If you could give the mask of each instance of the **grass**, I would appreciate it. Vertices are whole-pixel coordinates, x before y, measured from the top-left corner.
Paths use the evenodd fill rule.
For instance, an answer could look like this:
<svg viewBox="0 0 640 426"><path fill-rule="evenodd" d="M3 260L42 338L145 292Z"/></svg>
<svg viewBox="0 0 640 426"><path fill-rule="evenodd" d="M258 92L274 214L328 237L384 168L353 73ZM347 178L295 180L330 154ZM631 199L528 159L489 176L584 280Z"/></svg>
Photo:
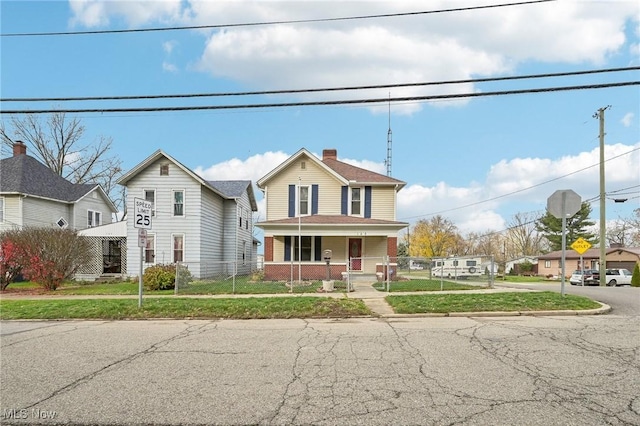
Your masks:
<svg viewBox="0 0 640 426"><path fill-rule="evenodd" d="M411 279L413 280L401 281L392 281L390 284L390 292L401 292L424 291L472 290L473 288L475 290L485 288L484 286L472 285L443 280L441 284L441 280L417 279ZM374 283L373 287L377 290L382 291L386 291L386 283L384 282Z"/></svg>
<svg viewBox="0 0 640 426"><path fill-rule="evenodd" d="M21 300L0 300L0 320L19 319L102 319L113 320L167 318L182 319L202 319L223 318L246 319L281 318L350 317L372 314L360 299L339 299L319 297L278 298L217 299L169 298L149 298L144 300L142 308L138 308L138 299L95 299Z"/></svg>
<svg viewBox="0 0 640 426"><path fill-rule="evenodd" d="M387 296L386 300L393 308L395 312L404 314L425 313L472 312L519 311L564 310L583 310L597 308L601 305L590 299L580 296L568 295L562 296L558 293L552 292L507 292L503 293L479 294L431 294L427 295Z"/></svg>

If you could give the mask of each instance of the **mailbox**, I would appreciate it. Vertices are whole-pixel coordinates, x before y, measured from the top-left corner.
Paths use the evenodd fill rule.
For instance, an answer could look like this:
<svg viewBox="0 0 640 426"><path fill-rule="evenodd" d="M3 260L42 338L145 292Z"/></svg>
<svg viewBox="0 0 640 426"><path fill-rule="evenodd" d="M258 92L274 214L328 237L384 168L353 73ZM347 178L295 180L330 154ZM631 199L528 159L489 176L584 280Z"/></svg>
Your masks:
<svg viewBox="0 0 640 426"><path fill-rule="evenodd" d="M323 251L323 257L326 262L328 262L331 260L332 254L332 250L328 249L327 249Z"/></svg>

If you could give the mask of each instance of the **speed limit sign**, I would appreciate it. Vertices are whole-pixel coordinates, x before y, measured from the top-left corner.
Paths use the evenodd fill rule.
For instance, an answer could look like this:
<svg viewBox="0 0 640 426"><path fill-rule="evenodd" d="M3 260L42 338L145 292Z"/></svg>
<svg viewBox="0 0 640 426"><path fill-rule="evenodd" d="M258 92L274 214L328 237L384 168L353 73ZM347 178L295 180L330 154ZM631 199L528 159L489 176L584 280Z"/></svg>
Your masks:
<svg viewBox="0 0 640 426"><path fill-rule="evenodd" d="M151 222L153 203L149 201L142 199L138 198L134 198L134 228L151 229L152 224Z"/></svg>

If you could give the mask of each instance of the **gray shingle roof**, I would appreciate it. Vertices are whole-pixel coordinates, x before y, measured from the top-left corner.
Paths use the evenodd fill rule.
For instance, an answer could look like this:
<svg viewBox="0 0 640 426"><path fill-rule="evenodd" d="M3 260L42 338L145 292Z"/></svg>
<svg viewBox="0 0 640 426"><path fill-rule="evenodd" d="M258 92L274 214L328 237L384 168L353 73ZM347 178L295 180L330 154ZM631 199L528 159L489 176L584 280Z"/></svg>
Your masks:
<svg viewBox="0 0 640 426"><path fill-rule="evenodd" d="M34 158L23 154L0 160L0 193L17 193L53 199L66 202L74 202L81 198L96 187L98 184L73 184L57 174Z"/></svg>
<svg viewBox="0 0 640 426"><path fill-rule="evenodd" d="M219 180L213 181L207 181L207 183L220 193L229 198L236 198L241 197L251 183L250 181L242 180L227 180L223 181Z"/></svg>

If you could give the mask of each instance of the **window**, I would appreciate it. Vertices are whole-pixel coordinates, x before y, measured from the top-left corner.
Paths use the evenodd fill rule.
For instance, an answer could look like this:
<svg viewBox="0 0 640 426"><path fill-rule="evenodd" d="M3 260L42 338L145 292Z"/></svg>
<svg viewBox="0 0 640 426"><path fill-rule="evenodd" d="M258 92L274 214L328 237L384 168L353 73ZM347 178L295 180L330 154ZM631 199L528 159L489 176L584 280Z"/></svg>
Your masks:
<svg viewBox="0 0 640 426"><path fill-rule="evenodd" d="M310 201L309 199L310 195L309 186L299 186L299 197L298 195L299 203L299 215L309 215L309 209Z"/></svg>
<svg viewBox="0 0 640 426"><path fill-rule="evenodd" d="M68 224L68 223L65 219L61 217L56 223L59 227L63 229L67 228Z"/></svg>
<svg viewBox="0 0 640 426"><path fill-rule="evenodd" d="M243 241L242 258L242 264L245 265L246 263L246 252L247 242L245 241Z"/></svg>
<svg viewBox="0 0 640 426"><path fill-rule="evenodd" d="M545 268L550 268L551 266L551 261L549 260L545 260Z"/></svg>
<svg viewBox="0 0 640 426"><path fill-rule="evenodd" d="M173 237L173 262L184 262L184 234L174 234Z"/></svg>
<svg viewBox="0 0 640 426"><path fill-rule="evenodd" d="M312 259L313 248L312 245L313 238L310 236L304 236L300 237L294 237L293 251L294 249L293 259L296 261L300 260L299 253L302 261L311 261ZM302 242L301 247L299 247L299 242L301 238Z"/></svg>
<svg viewBox="0 0 640 426"><path fill-rule="evenodd" d="M360 215L362 214L361 209L361 188L351 188L351 214L354 215Z"/></svg>
<svg viewBox="0 0 640 426"><path fill-rule="evenodd" d="M173 191L173 215L176 216L184 216L184 191L180 190L178 191Z"/></svg>
<svg viewBox="0 0 640 426"><path fill-rule="evenodd" d="M89 227L93 227L101 225L101 213L97 211L88 210L87 213L87 226Z"/></svg>
<svg viewBox="0 0 640 426"><path fill-rule="evenodd" d="M145 263L154 263L155 255L155 235L151 234L147 234L146 244L144 253L144 257Z"/></svg>
<svg viewBox="0 0 640 426"><path fill-rule="evenodd" d="M473 260L467 260L466 262L466 266L468 267L477 266L477 261Z"/></svg>
<svg viewBox="0 0 640 426"><path fill-rule="evenodd" d="M0 222L3 222L4 220L4 197L0 197Z"/></svg>
<svg viewBox="0 0 640 426"><path fill-rule="evenodd" d="M243 208L241 207L240 206L238 212L239 224L239 228L242 228L243 218Z"/></svg>
<svg viewBox="0 0 640 426"><path fill-rule="evenodd" d="M155 190L144 190L144 199L147 201L152 203L152 217L155 216L155 207L154 209L155 201Z"/></svg>
<svg viewBox="0 0 640 426"><path fill-rule="evenodd" d="M169 174L169 165L167 164L165 164L160 166L160 175L163 176L168 176Z"/></svg>

